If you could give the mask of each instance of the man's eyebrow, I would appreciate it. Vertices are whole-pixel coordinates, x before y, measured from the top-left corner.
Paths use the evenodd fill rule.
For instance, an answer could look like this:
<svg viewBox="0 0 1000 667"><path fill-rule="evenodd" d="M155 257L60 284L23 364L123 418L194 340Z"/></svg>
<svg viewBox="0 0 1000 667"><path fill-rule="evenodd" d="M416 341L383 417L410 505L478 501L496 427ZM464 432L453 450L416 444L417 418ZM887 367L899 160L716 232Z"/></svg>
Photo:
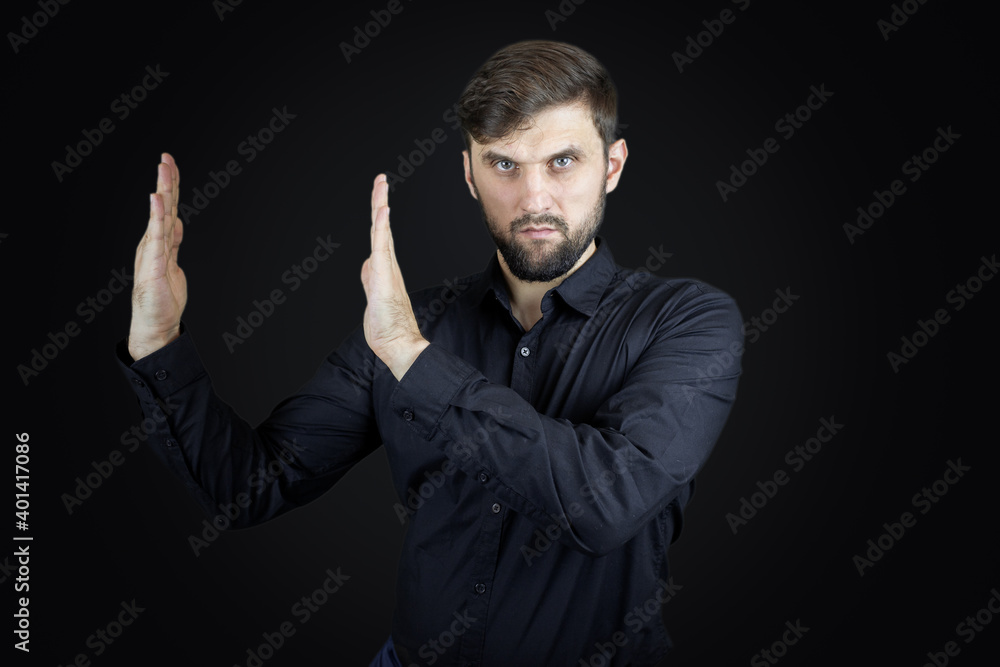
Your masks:
<svg viewBox="0 0 1000 667"><path fill-rule="evenodd" d="M547 162L558 157L574 157L578 158L587 155L587 151L577 144L571 143L557 151L546 157L543 161ZM516 161L511 157L503 154L493 149L489 149L482 152L480 158L482 163L487 164L492 162L505 160L510 161Z"/></svg>

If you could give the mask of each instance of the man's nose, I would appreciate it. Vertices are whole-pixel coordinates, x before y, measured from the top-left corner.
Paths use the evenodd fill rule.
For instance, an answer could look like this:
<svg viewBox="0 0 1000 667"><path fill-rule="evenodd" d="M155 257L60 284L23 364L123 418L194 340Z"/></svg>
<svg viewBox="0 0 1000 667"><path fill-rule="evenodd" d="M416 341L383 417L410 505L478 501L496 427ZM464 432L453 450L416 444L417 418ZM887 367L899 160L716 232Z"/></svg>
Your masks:
<svg viewBox="0 0 1000 667"><path fill-rule="evenodd" d="M554 202L546 176L542 169L534 169L528 168L522 180L523 190L520 205L523 212L527 214L535 215L547 212L552 207Z"/></svg>

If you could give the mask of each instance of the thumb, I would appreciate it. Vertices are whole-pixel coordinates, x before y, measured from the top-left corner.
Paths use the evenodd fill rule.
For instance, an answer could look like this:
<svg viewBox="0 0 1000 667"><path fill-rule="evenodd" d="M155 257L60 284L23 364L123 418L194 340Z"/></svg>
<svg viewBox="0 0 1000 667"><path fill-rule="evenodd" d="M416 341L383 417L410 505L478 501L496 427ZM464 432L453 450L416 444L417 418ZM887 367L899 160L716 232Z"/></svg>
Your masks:
<svg viewBox="0 0 1000 667"><path fill-rule="evenodd" d="M369 279L370 271L370 267L371 257L367 258L362 265L361 272L361 281L367 292L367 287Z"/></svg>

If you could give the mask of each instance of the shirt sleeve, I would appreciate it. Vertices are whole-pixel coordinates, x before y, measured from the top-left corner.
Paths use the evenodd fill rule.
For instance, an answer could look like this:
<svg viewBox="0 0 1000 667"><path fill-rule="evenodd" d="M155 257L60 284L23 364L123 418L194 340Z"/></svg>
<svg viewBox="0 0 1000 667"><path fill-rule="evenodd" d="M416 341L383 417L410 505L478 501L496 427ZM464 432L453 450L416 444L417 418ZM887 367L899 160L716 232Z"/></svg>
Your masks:
<svg viewBox="0 0 1000 667"><path fill-rule="evenodd" d="M623 545L685 489L707 458L722 429L735 398L743 346L742 320L734 301L722 291L697 288L694 295L662 317L620 389L607 398L588 424L543 415L511 388L488 381L481 372L435 343L424 349L394 389L391 404L394 414L511 508L543 527L569 524L559 538L567 546L598 557Z"/></svg>
<svg viewBox="0 0 1000 667"><path fill-rule="evenodd" d="M150 446L195 497L208 517L226 514L230 519L224 527L244 527L270 519L322 495L354 465L381 445L372 410L372 379L376 366L360 325L323 362L311 380L294 395L279 403L264 422L254 428L217 396L190 334L182 321L180 337L137 362L129 355L125 338L116 344L116 357L136 396L146 418L142 424Z"/></svg>

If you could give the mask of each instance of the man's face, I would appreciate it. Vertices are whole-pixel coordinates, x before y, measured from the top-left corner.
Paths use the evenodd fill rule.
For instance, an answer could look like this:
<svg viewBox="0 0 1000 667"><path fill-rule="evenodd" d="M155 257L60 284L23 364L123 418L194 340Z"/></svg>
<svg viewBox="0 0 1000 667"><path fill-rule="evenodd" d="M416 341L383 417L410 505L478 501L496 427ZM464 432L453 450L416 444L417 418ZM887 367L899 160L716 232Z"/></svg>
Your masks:
<svg viewBox="0 0 1000 667"><path fill-rule="evenodd" d="M520 280L548 282L569 272L592 243L603 219L606 195L614 187L620 168L615 171L613 183L609 183L609 162L605 157L601 139L586 105L574 104L552 108L535 115L532 126L506 139L487 144L472 143L470 151L465 153L466 179L474 196L480 204L486 226L511 274Z"/></svg>

